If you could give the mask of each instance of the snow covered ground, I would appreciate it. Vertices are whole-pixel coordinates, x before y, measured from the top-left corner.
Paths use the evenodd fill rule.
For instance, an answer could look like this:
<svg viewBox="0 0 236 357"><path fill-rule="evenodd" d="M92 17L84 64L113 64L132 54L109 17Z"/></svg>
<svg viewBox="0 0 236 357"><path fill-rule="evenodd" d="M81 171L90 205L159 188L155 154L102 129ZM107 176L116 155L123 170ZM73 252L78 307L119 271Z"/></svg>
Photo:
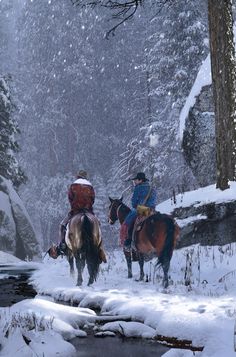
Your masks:
<svg viewBox="0 0 236 357"><path fill-rule="evenodd" d="M197 245L174 252L171 267L171 284L167 290L163 291L161 284L161 271L154 272L154 263L145 263L146 274L152 277L150 282L137 282L133 279L127 279L126 265L122 253L118 250L109 255L109 263L102 265L98 281L91 287L87 287L87 271L84 272L85 281L82 287L75 287L76 279L69 276L69 268L66 260L60 258L55 261L47 257L42 264L38 264L38 270L33 273L32 280L39 294L35 299L25 300L16 304L10 308L1 308L1 329L0 342L2 346L0 356L44 356L72 356L75 352L74 347L68 342L75 336L86 336L85 328L92 325L96 333L109 331L114 332L119 332L131 337L155 338L157 334L192 341L192 345L204 348L203 352L195 352L196 356L226 357L235 356L234 347L234 324L236 313L236 244L219 247L201 247ZM172 349L164 357L182 357L193 356L193 351ZM185 286L185 279L186 257L187 253L190 258L192 267L189 271L191 286ZM138 278L138 264L134 263L134 275ZM101 309L101 315L97 316L93 309ZM96 326L96 321L103 320L103 325ZM70 305L62 305L57 301L66 301ZM111 321L114 315L118 321Z"/></svg>
<svg viewBox="0 0 236 357"><path fill-rule="evenodd" d="M161 285L162 271L154 269L155 261L145 263L145 272L150 282L135 282L139 275L138 263L133 263L134 279L127 279L126 262L121 251L117 250L108 254L108 263L101 266L100 274L97 281L93 286L87 287L88 273L84 271L84 283L82 287L76 287L76 277L70 277L68 264L65 258L59 258L55 261L47 256L42 263L25 263L0 251L0 265L11 263L18 267L37 268L33 273L31 280L38 294L35 298L22 301L9 308L0 308L0 356L71 356L76 355L75 349L69 341L76 336L86 337L86 328L93 328L95 334L113 335L118 332L128 337L155 338L159 335L190 341L194 347L204 347L203 351L195 352L195 356L208 357L227 357L236 356L234 349L234 327L236 315L236 242L222 247L204 247L197 245L174 251L170 271L170 286L164 291ZM236 191L236 184L231 182L231 188L223 192L212 186L177 196L177 206L199 205L205 202L220 202L234 200ZM193 356L193 352L188 350L171 349L163 356L168 357L186 357ZM170 212L174 207L170 200L156 207L163 212Z"/></svg>

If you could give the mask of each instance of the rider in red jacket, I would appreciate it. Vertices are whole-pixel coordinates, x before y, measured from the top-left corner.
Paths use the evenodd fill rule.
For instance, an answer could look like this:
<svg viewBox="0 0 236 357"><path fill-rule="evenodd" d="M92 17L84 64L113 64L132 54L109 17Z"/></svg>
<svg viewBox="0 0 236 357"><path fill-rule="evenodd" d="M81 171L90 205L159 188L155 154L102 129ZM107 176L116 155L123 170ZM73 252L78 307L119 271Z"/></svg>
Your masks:
<svg viewBox="0 0 236 357"><path fill-rule="evenodd" d="M71 209L67 216L63 220L60 225L60 242L57 248L57 254L65 253L66 247L65 239L66 227L69 221L73 216L81 212L87 211L93 214L93 206L95 199L95 192L92 184L88 181L87 176L87 172L83 170L80 170L77 175L77 178L74 183L71 184L68 193L68 198L70 203Z"/></svg>
<svg viewBox="0 0 236 357"><path fill-rule="evenodd" d="M73 215L81 211L82 210L87 210L91 212L93 212L93 206L95 199L95 193L93 187L89 181L85 177L85 173L82 178L81 174L81 171L80 171L76 181L72 184L71 185L68 192L68 197L71 207L71 212Z"/></svg>

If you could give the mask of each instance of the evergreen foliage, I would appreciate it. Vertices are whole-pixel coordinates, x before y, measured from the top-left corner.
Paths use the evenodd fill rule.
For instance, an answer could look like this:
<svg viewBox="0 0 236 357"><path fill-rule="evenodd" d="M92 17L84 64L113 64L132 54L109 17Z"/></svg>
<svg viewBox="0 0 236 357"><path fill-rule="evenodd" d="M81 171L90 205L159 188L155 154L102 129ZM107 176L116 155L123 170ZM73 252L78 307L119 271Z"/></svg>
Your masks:
<svg viewBox="0 0 236 357"><path fill-rule="evenodd" d="M141 67L141 71L146 79L146 88L142 95L146 100L143 112L143 124L140 128L138 136L128 144L128 150L125 158L121 158L120 165L126 173L127 178L132 172L145 171L147 175L159 187L159 199L170 197L174 188L178 191L187 190L193 187L195 180L183 157L181 148L178 140L179 114L194 81L198 70L207 53L206 40L207 30L204 24L205 22L199 7L195 2L189 0L175 2L165 10L154 16L146 31L146 40L144 44L145 61Z"/></svg>
<svg viewBox="0 0 236 357"><path fill-rule="evenodd" d="M6 78L1 77L0 80L0 175L12 181L16 189L17 188L26 181L26 177L23 172L15 155L19 152L19 147L16 139L16 135L20 132L17 124L13 118L13 104L10 95L10 90L6 80Z"/></svg>
<svg viewBox="0 0 236 357"><path fill-rule="evenodd" d="M20 69L18 73L17 91L21 109L21 123L24 136L22 141L23 151L23 165L29 177L28 188L21 191L25 193L25 201L29 208L30 204L27 197L33 197L41 203L40 223L38 229L46 241L55 240L56 230L61 218L67 212L65 185L69 185L78 169L83 168L87 170L97 193L95 210L104 213L99 218L106 226L108 196L119 197L123 192L128 205L132 186L129 177L138 171L145 171L147 176L158 186L159 200L169 197L174 186L189 188L195 182L183 159L177 137L179 112L192 85L199 66L206 53L205 39L206 35L204 12L199 11L201 5L193 0L174 2L172 7L167 6L156 12L153 1L145 1L145 8L138 9L133 20L124 24L117 29L115 37L105 40L104 35L112 25L107 19L104 8L96 7L91 11L86 8L75 8L66 0L52 0L43 3L39 1L27 2L22 7L21 15L18 22L18 40ZM43 198L56 205L56 210L50 210L50 225L46 229L47 209L40 196L40 190L47 193ZM58 195L58 203L51 201L50 194L53 184L64 196ZM38 208L31 206L30 211L38 225ZM58 218L54 213L61 211ZM50 185L46 185L47 177Z"/></svg>

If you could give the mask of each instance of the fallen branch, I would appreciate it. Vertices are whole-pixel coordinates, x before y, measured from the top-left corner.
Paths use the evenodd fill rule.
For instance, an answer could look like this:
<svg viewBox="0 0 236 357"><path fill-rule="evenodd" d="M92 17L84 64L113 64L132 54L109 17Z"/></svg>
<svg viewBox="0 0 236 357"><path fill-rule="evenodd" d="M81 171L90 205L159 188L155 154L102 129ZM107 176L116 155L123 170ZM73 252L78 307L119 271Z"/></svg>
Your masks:
<svg viewBox="0 0 236 357"><path fill-rule="evenodd" d="M107 315L103 316L105 315L99 315L101 316L97 316L95 320L96 320L97 323L111 322L120 321L131 322L132 320L130 316L124 315L119 316L117 315L118 316Z"/></svg>
<svg viewBox="0 0 236 357"><path fill-rule="evenodd" d="M187 349L193 351L203 351L204 347L205 346L193 346L191 340L181 340L174 337L170 337L161 335L157 335L153 338L156 340L161 343L166 345L167 347L183 349Z"/></svg>
<svg viewBox="0 0 236 357"><path fill-rule="evenodd" d="M226 281L228 277L229 279L230 275L231 277L235 277L236 273L236 270L232 270L234 271L231 271L227 273L218 280L218 282L221 282L219 283Z"/></svg>

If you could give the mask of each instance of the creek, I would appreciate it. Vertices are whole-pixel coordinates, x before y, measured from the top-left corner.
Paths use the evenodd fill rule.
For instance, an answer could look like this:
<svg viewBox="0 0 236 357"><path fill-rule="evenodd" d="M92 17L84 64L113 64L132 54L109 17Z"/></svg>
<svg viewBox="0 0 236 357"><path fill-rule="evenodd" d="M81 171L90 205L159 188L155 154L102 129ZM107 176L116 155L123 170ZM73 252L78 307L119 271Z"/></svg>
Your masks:
<svg viewBox="0 0 236 357"><path fill-rule="evenodd" d="M136 338L127 338L116 336L112 337L108 336L104 337L95 337L92 329L86 330L87 334L87 338L75 338L70 341L74 346L78 352L78 357L104 357L102 356L123 357L158 357L162 355L170 349L155 341L151 340ZM20 268L9 265L0 265L0 273L2 277L0 280L0 307L9 307L18 302L25 299L34 298L37 294L32 285L30 284L29 279L34 269L30 269Z"/></svg>

